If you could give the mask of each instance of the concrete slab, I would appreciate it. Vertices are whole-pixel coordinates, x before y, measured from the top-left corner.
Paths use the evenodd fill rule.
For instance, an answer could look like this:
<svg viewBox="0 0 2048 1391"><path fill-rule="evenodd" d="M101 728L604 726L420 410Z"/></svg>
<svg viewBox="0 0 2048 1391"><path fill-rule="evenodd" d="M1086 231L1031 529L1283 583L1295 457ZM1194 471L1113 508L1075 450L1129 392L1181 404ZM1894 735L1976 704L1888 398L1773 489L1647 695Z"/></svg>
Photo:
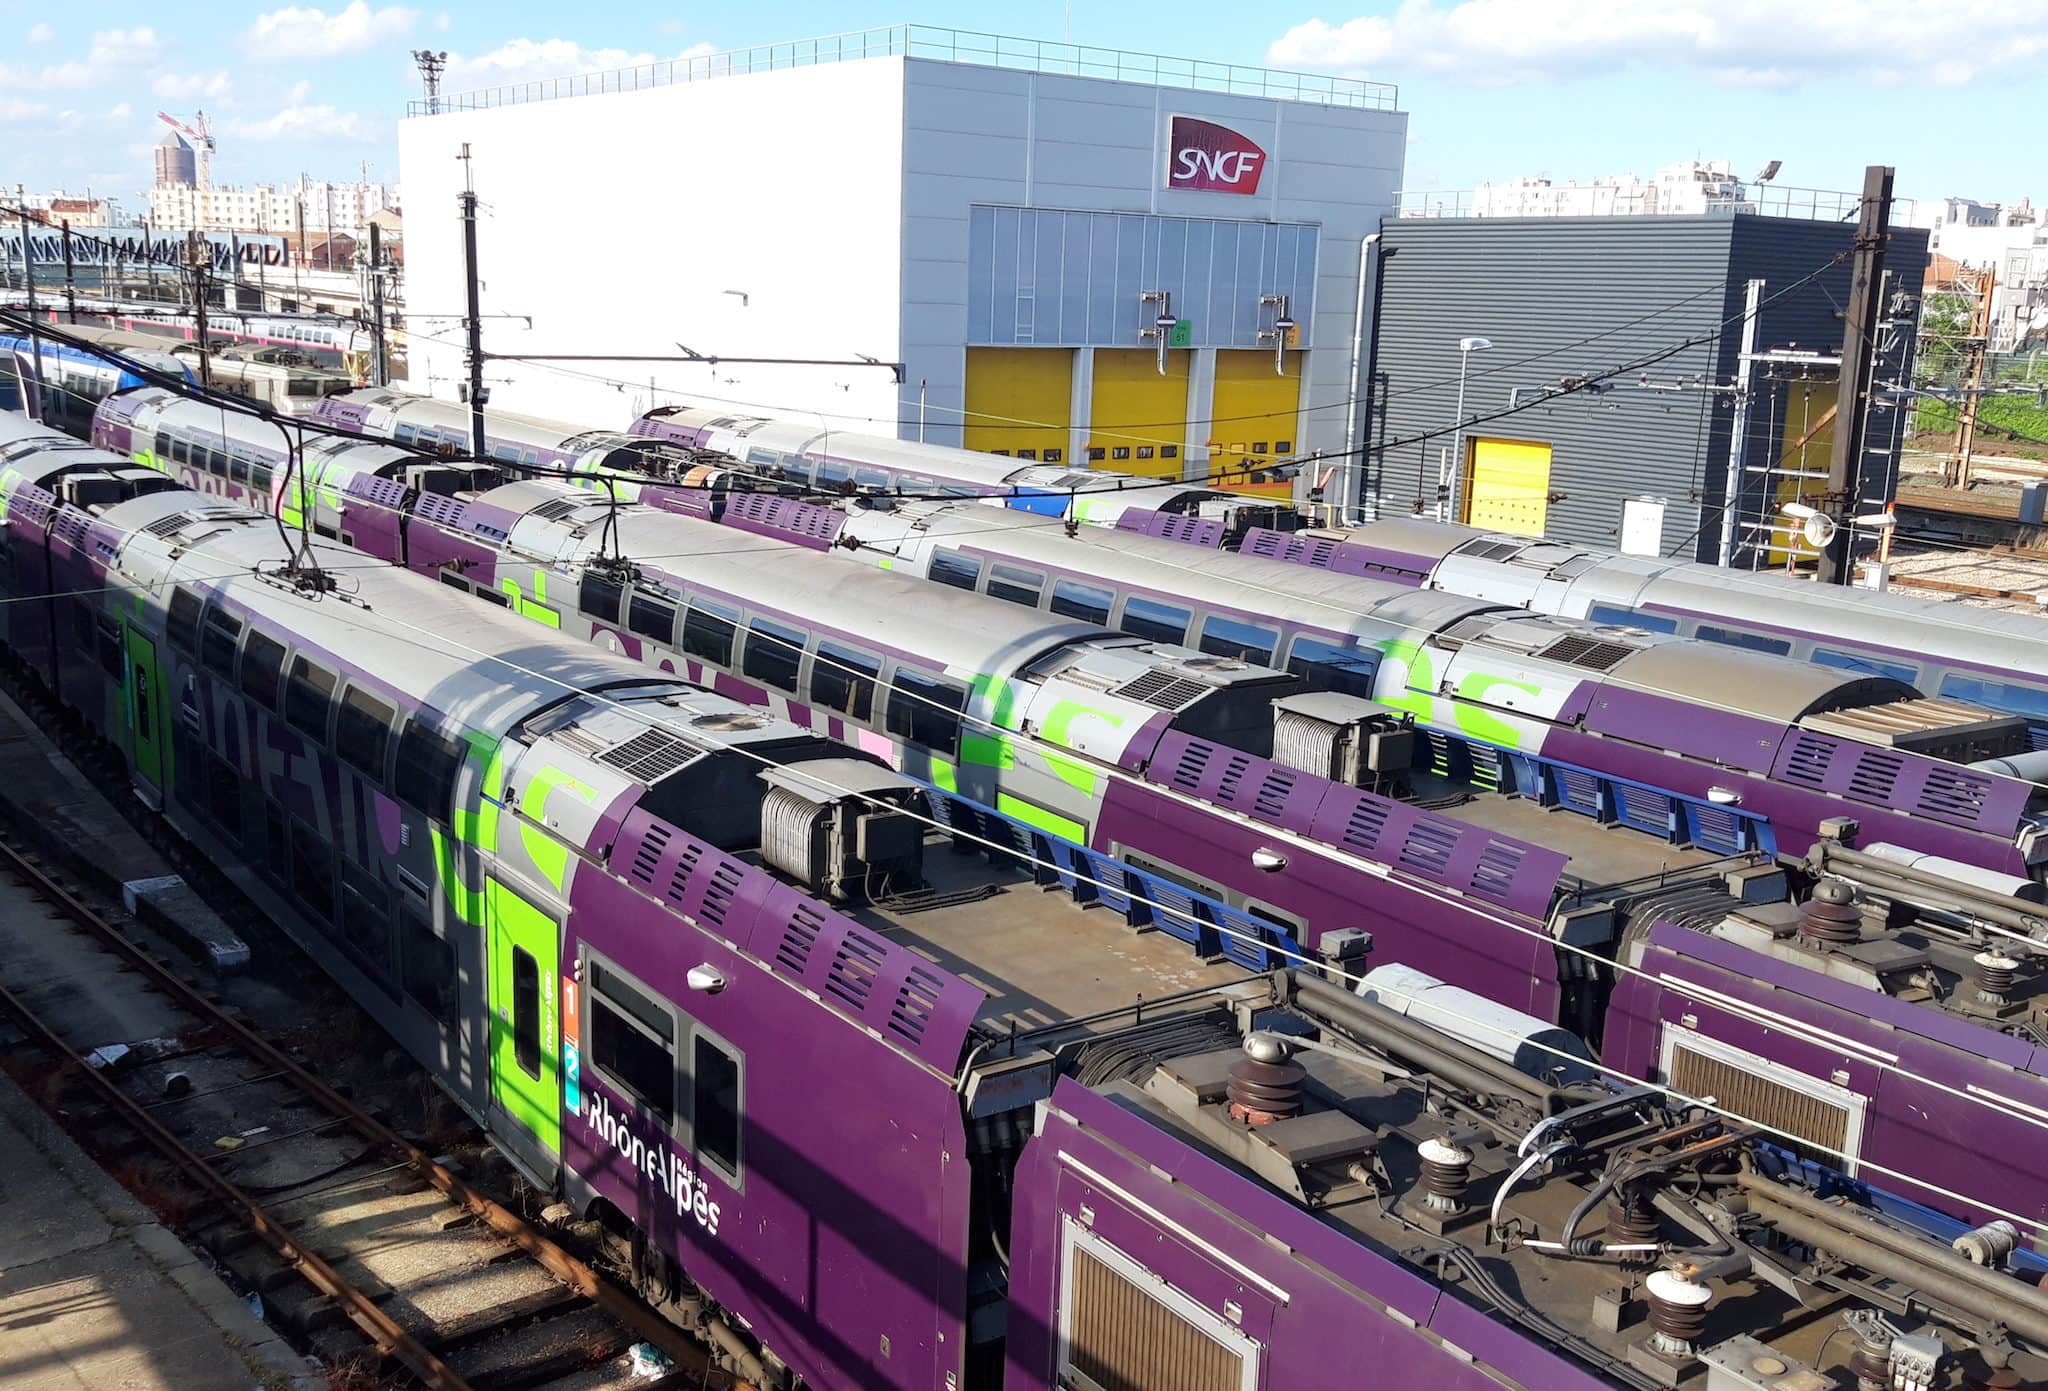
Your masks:
<svg viewBox="0 0 2048 1391"><path fill-rule="evenodd" d="M115 1183L6 1077L0 1075L0 1385L11 1391L247 1391L253 1387L313 1391L326 1382L138 1201Z"/></svg>

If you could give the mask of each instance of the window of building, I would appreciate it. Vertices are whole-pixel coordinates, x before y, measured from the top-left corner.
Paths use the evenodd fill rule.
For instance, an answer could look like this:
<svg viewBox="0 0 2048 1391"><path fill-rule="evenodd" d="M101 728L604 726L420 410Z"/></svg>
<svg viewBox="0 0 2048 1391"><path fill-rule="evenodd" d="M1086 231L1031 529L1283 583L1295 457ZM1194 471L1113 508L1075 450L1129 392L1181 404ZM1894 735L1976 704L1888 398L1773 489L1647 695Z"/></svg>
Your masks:
<svg viewBox="0 0 2048 1391"><path fill-rule="evenodd" d="M377 781L383 780L387 751L396 716L393 707L361 687L350 685L339 707L336 729L336 748L343 760Z"/></svg>
<svg viewBox="0 0 2048 1391"><path fill-rule="evenodd" d="M813 661L810 685L810 704L862 721L871 720L874 691L880 670L880 658L831 642L821 642Z"/></svg>
<svg viewBox="0 0 2048 1391"><path fill-rule="evenodd" d="M286 719L291 726L314 739L324 742L327 737L328 717L337 680L334 675L301 656L294 658L286 686Z"/></svg>
<svg viewBox="0 0 2048 1391"><path fill-rule="evenodd" d="M1190 611L1140 596L1133 595L1125 602L1121 627L1126 633L1153 641L1175 644L1184 642L1191 615Z"/></svg>
<svg viewBox="0 0 2048 1391"><path fill-rule="evenodd" d="M887 731L949 759L957 754L962 712L966 702L966 689L957 683L901 666L896 669L887 708Z"/></svg>
<svg viewBox="0 0 2048 1391"><path fill-rule="evenodd" d="M969 591L975 590L980 580L981 561L954 551L940 549L933 552L928 567L928 577L937 582Z"/></svg>
<svg viewBox="0 0 2048 1391"><path fill-rule="evenodd" d="M692 1053L692 1107L694 1151L700 1163L707 1163L736 1185L741 1172L742 1102L742 1068L739 1055L700 1029L695 1034Z"/></svg>
<svg viewBox="0 0 2048 1391"><path fill-rule="evenodd" d="M607 965L591 959L588 972L590 983L586 1005L589 1035L589 1060L605 1080L620 1089L641 1109L668 1125L673 1121L675 1089L675 1020L668 1008Z"/></svg>
<svg viewBox="0 0 2048 1391"><path fill-rule="evenodd" d="M805 635L799 630L763 619L750 619L742 666L743 674L775 689L794 693L798 686L798 673L805 643Z"/></svg>
<svg viewBox="0 0 2048 1391"><path fill-rule="evenodd" d="M539 1080L541 1075L542 1053L539 1034L540 1012L539 976L536 959L524 949L512 947L513 1038L517 1065L532 1079Z"/></svg>
<svg viewBox="0 0 2048 1391"><path fill-rule="evenodd" d="M1055 583L1049 608L1054 613L1107 627L1114 596L1110 590L1072 580L1060 580Z"/></svg>
<svg viewBox="0 0 2048 1391"><path fill-rule="evenodd" d="M684 621L682 650L685 654L715 666L730 669L738 619L738 610L693 600Z"/></svg>
<svg viewBox="0 0 2048 1391"><path fill-rule="evenodd" d="M992 566L986 589L986 595L1035 609L1040 602L1046 579L1042 573L1010 565L997 563Z"/></svg>
<svg viewBox="0 0 2048 1391"><path fill-rule="evenodd" d="M1271 665L1279 638L1278 630L1210 614L1204 621L1199 650L1208 654L1239 658L1260 665Z"/></svg>

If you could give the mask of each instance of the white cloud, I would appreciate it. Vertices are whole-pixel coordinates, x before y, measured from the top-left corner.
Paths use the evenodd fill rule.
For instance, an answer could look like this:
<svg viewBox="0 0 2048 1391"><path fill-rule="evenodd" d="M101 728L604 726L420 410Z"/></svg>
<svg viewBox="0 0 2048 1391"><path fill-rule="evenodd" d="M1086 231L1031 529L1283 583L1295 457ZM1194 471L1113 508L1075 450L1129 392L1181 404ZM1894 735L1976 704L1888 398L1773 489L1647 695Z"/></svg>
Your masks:
<svg viewBox="0 0 2048 1391"><path fill-rule="evenodd" d="M202 74L183 75L167 73L157 78L152 85L154 95L173 101L188 101L199 98L218 100L224 97L230 89L230 80L225 70L210 75Z"/></svg>
<svg viewBox="0 0 2048 1391"><path fill-rule="evenodd" d="M228 132L240 139L259 142L276 141L366 141L374 138L371 124L359 113L340 110L328 104L309 105L293 104L262 120L239 119L229 123Z"/></svg>
<svg viewBox="0 0 2048 1391"><path fill-rule="evenodd" d="M0 123L17 122L24 122L41 118L47 114L48 108L45 104L9 97L0 96Z"/></svg>
<svg viewBox="0 0 2048 1391"><path fill-rule="evenodd" d="M321 58L359 50L409 34L419 18L419 10L395 5L373 10L365 0L355 0L333 13L314 7L289 6L260 15L244 38L249 51L257 57L294 59Z"/></svg>
<svg viewBox="0 0 2048 1391"><path fill-rule="evenodd" d="M1719 83L1783 87L1820 74L1843 73L1896 82L1909 57L1938 42L1944 60L1922 72L1939 85L1962 86L1992 68L2048 55L2048 0L1964 0L1933 12L1917 0L1818 0L1788 5L1779 0L1404 0L1392 14L1332 23L1319 18L1296 25L1270 44L1267 57L1276 66L1325 69L1386 78L1425 74L1486 85L1611 71L1627 65L1693 68Z"/></svg>
<svg viewBox="0 0 2048 1391"><path fill-rule="evenodd" d="M55 30L47 23L36 23L28 32L26 41L31 44L38 44L47 43L53 40L55 36Z"/></svg>
<svg viewBox="0 0 2048 1391"><path fill-rule="evenodd" d="M107 111L106 118L113 122L124 122L129 119L132 114L132 108L130 104L124 101L117 103Z"/></svg>
<svg viewBox="0 0 2048 1391"><path fill-rule="evenodd" d="M433 25L436 30L442 32L448 31L452 26L453 21L449 13L445 11L440 11L434 16Z"/></svg>
<svg viewBox="0 0 2048 1391"><path fill-rule="evenodd" d="M47 91L80 89L97 85L125 69L151 61L157 55L158 41L153 29L144 26L127 29L114 29L95 32L86 57L39 67L16 66L0 62L0 88Z"/></svg>
<svg viewBox="0 0 2048 1391"><path fill-rule="evenodd" d="M531 40L520 37L473 59L451 54L443 87L451 92L640 66L677 59L696 58L717 51L714 45L700 42L670 56L616 48L588 48L568 39Z"/></svg>

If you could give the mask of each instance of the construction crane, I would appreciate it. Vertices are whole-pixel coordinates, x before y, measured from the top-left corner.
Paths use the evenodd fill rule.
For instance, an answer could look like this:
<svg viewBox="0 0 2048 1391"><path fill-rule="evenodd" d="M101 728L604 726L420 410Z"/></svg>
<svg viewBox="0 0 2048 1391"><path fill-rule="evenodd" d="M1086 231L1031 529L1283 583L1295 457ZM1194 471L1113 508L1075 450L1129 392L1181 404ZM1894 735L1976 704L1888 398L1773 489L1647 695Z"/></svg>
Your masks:
<svg viewBox="0 0 2048 1391"><path fill-rule="evenodd" d="M158 120L193 140L196 156L196 185L202 189L210 188L210 167L215 145L207 115L202 110L195 112L195 125L188 125L162 111L157 112Z"/></svg>

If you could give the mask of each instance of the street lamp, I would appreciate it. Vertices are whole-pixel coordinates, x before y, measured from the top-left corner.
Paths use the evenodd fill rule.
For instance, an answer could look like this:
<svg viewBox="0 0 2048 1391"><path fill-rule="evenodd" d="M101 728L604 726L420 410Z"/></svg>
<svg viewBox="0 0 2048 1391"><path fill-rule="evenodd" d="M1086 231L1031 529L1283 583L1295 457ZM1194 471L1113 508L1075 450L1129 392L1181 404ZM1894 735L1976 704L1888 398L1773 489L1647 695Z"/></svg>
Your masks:
<svg viewBox="0 0 2048 1391"><path fill-rule="evenodd" d="M1452 457L1440 469L1437 509L1437 521L1444 522L1450 520L1449 514L1457 476L1463 469L1463 435L1465 420L1465 387L1470 354L1492 347L1491 339L1469 335L1458 340L1460 359L1460 372L1456 414L1457 423Z"/></svg>

